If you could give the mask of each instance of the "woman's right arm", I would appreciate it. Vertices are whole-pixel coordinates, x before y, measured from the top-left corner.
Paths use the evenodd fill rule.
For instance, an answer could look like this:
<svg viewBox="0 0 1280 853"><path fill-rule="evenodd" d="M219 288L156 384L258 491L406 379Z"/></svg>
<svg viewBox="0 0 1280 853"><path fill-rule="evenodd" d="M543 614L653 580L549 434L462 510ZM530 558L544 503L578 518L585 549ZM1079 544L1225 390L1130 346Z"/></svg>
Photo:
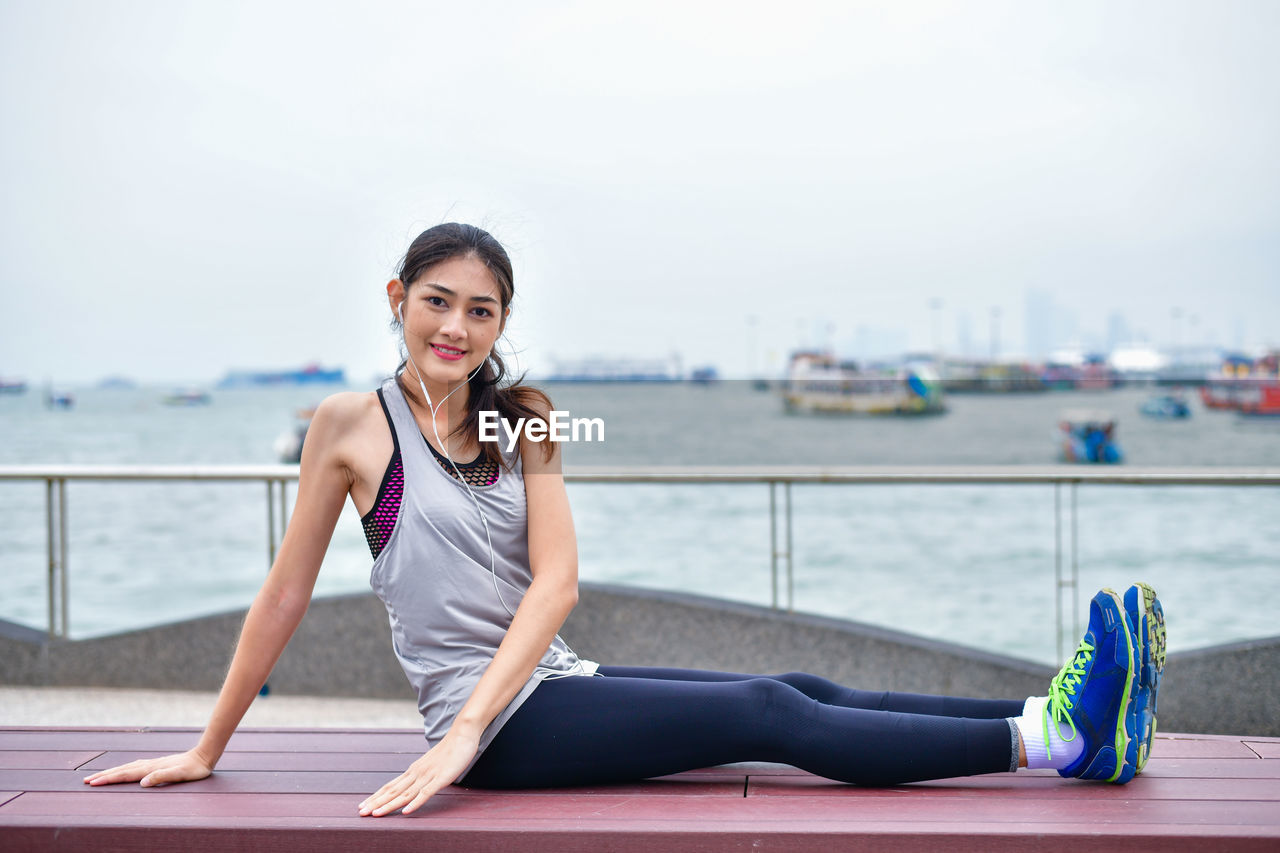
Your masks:
<svg viewBox="0 0 1280 853"><path fill-rule="evenodd" d="M349 469L342 460L341 439L348 434L360 408L352 394L328 398L317 409L307 433L301 459L298 491L294 511L272 568L250 607L227 675L208 724L196 746L187 752L153 759L142 759L89 775L83 780L91 785L138 781L144 786L194 780L209 776L235 729L269 675L307 609L318 572L351 483Z"/></svg>

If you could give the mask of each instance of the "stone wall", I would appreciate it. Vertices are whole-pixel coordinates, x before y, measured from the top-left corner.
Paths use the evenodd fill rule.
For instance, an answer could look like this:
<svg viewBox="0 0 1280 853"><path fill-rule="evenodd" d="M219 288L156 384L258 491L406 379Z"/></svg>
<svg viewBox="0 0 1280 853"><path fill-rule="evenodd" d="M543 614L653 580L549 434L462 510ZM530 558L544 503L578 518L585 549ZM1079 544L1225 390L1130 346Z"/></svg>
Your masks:
<svg viewBox="0 0 1280 853"><path fill-rule="evenodd" d="M1046 666L867 625L816 616L780 613L764 608L689 595L583 583L580 602L561 634L580 655L604 663L771 673L801 670L867 689L1017 698L1044 694L1054 670ZM50 642L43 632L0 622L0 684L98 686L215 690L221 685L245 612L239 611L88 640ZM389 628L381 603L368 593L316 599L268 681L273 693L415 699L392 653ZM1159 724L1162 731L1280 736L1280 641L1280 637L1171 655L1160 697Z"/></svg>

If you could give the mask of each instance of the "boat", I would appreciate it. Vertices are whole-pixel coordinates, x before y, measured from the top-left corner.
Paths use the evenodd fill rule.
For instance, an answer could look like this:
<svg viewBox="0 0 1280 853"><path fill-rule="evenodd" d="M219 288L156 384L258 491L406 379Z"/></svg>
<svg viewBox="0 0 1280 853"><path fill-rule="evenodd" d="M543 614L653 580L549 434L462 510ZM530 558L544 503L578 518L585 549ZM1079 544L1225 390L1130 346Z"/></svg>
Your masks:
<svg viewBox="0 0 1280 853"><path fill-rule="evenodd" d="M1215 410L1233 410L1238 407L1237 398L1238 388L1235 381L1229 380L1209 381L1200 387L1199 391L1202 404L1206 409Z"/></svg>
<svg viewBox="0 0 1280 853"><path fill-rule="evenodd" d="M1088 464L1116 464L1123 461L1123 454L1115 438L1116 420L1109 412L1098 410L1074 410L1063 412L1060 418L1060 457L1064 462Z"/></svg>
<svg viewBox="0 0 1280 853"><path fill-rule="evenodd" d="M1149 418L1167 420L1188 418L1191 414L1191 409L1184 396L1178 393L1156 395L1149 398L1142 403L1139 408L1140 413Z"/></svg>
<svg viewBox="0 0 1280 853"><path fill-rule="evenodd" d="M1245 410L1256 411L1260 404L1264 409L1270 404L1262 404L1267 388L1280 385L1280 351L1272 351L1257 359L1239 354L1226 355L1217 373L1209 377L1200 389L1201 400L1206 408L1218 410Z"/></svg>
<svg viewBox="0 0 1280 853"><path fill-rule="evenodd" d="M345 371L341 368L324 368L314 362L296 370L268 371L247 371L239 370L229 371L218 383L218 387L224 389L263 386L324 384L346 384Z"/></svg>
<svg viewBox="0 0 1280 853"><path fill-rule="evenodd" d="M73 407L75 402L75 396L68 392L60 391L56 391L51 388L46 388L45 397L45 404L47 408L54 409L69 409Z"/></svg>
<svg viewBox="0 0 1280 853"><path fill-rule="evenodd" d="M0 377L0 394L21 394L27 391L28 386L25 380Z"/></svg>
<svg viewBox="0 0 1280 853"><path fill-rule="evenodd" d="M1273 418L1280 419L1280 382L1257 385L1257 393L1255 398L1243 400L1238 407L1239 416L1245 418Z"/></svg>
<svg viewBox="0 0 1280 853"><path fill-rule="evenodd" d="M208 392L201 389L191 388L187 389L176 389L164 395L160 400L163 404L171 406L185 406L206 405L211 402L211 397Z"/></svg>
<svg viewBox="0 0 1280 853"><path fill-rule="evenodd" d="M946 409L940 379L927 367L889 367L866 369L851 361L838 361L831 353L823 351L798 351L792 355L787 376L781 388L784 407L788 412L869 415L918 415L943 413Z"/></svg>
<svg viewBox="0 0 1280 853"><path fill-rule="evenodd" d="M1103 356L1098 354L1089 354L1084 357L1083 363L1078 367L1075 385L1076 390L1093 390L1110 389L1117 384L1117 375L1108 364Z"/></svg>
<svg viewBox="0 0 1280 853"><path fill-rule="evenodd" d="M689 374L689 381L698 384L710 384L718 380L718 370L713 366L694 367Z"/></svg>
<svg viewBox="0 0 1280 853"><path fill-rule="evenodd" d="M295 411L296 421L294 425L280 434L273 443L273 449L280 462L288 464L300 464L301 453L310 422L316 411L315 406Z"/></svg>

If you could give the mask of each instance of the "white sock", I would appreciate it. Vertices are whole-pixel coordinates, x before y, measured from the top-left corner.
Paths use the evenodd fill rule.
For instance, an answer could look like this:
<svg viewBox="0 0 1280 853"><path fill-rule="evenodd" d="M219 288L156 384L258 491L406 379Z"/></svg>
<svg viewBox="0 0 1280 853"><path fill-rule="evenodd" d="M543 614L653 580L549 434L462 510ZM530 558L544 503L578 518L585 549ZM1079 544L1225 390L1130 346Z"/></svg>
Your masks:
<svg viewBox="0 0 1280 853"><path fill-rule="evenodd" d="M1048 702L1048 697L1029 697L1024 704L1023 714L1014 720L1022 739L1028 769L1049 768L1058 770L1066 768L1080 756L1084 749L1084 738L1077 733L1071 740L1064 740L1058 726L1050 719L1048 727L1048 743L1044 739L1044 717Z"/></svg>

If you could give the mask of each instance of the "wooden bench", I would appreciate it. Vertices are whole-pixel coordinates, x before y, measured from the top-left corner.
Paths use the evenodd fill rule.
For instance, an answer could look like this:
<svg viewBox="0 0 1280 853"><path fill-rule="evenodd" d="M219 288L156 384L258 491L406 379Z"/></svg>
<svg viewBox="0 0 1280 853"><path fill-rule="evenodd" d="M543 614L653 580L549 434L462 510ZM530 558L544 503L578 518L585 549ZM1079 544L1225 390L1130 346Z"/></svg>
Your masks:
<svg viewBox="0 0 1280 853"><path fill-rule="evenodd" d="M236 733L214 776L199 782L148 790L131 785L90 788L81 782L86 773L137 758L186 749L197 739L196 729L46 728L0 727L0 851L102 851L128 849L206 853L227 850L308 851L327 850L644 851L769 850L1008 850L1043 849L1124 851L1185 849L1280 850L1280 739L1161 734L1145 773L1124 787L1062 779L1050 771L1027 771L870 790L834 783L788 767L768 764L731 764L638 783L575 789L499 792L447 789L413 816L358 817L359 800L402 771L423 750L420 732L401 730L246 729Z"/></svg>

